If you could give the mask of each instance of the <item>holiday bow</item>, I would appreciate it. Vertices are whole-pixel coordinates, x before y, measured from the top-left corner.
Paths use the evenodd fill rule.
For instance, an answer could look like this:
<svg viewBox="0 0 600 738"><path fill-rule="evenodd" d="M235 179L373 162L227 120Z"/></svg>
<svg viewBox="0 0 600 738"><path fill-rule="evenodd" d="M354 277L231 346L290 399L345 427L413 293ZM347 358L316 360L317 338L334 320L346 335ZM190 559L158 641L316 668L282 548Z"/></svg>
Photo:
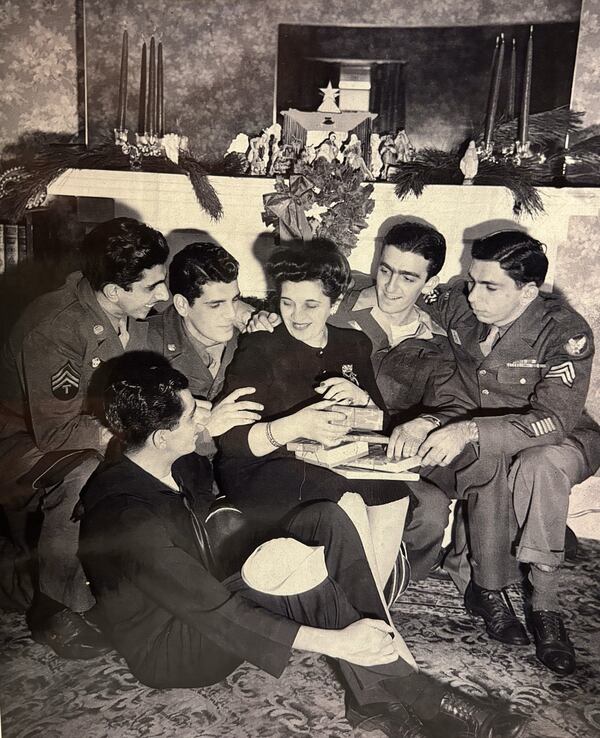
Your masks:
<svg viewBox="0 0 600 738"><path fill-rule="evenodd" d="M289 183L287 187L282 183L278 185L278 192L263 195L263 200L265 211L263 215L266 223L272 222L271 215L278 219L280 236L281 240L291 240L295 239L308 240L313 239L313 232L305 213L305 209L310 207L313 202L313 185L305 175L292 174L289 178Z"/></svg>

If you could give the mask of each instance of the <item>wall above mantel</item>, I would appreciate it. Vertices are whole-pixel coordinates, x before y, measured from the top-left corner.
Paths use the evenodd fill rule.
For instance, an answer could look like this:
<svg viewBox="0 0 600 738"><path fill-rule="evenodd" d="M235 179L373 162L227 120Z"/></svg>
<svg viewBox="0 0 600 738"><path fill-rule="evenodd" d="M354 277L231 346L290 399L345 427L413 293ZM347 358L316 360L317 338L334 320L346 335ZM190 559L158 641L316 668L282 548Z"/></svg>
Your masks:
<svg viewBox="0 0 600 738"><path fill-rule="evenodd" d="M267 229L262 221L263 195L274 191L274 180L266 178L209 177L223 204L224 217L214 222L198 205L190 182L186 175L96 170L68 170L53 183L49 194L114 199L114 214L137 217L164 232L174 250L194 240L205 239L217 241L241 261L240 285L244 294L264 294L267 288L262 264L273 247L272 229ZM515 227L526 230L546 244L551 265L547 284L552 285L557 253L568 243L571 218L579 216L597 216L600 210L600 189L582 188L540 188L546 212L534 219L524 216L517 219L513 214L513 199L509 191L500 187L435 185L426 187L421 197L397 200L392 183L374 183L375 208L350 258L352 268L365 272L371 269L375 247L380 243L382 235L393 222L409 218L426 221L444 233L448 244L448 256L441 278L446 279L461 272L465 263L464 248L475 238L500 228Z"/></svg>

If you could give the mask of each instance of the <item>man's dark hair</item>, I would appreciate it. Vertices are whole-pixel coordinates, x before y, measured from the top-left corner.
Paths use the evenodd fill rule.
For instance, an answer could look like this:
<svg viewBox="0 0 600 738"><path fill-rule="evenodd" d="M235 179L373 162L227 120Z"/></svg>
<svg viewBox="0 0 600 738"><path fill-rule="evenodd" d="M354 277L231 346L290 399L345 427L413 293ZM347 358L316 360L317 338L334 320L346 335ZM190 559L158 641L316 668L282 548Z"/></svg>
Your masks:
<svg viewBox="0 0 600 738"><path fill-rule="evenodd" d="M439 273L444 264L446 253L446 242L444 236L434 228L412 221L406 221L393 226L385 235L383 242L384 247L390 245L396 247L399 251L419 254L428 261L427 276L431 278Z"/></svg>
<svg viewBox="0 0 600 738"><path fill-rule="evenodd" d="M151 227L132 218L121 217L107 221L96 226L85 236L81 249L82 272L94 290L98 291L108 284L115 284L126 290L134 283L141 279L143 271L166 262L169 254L169 247L163 235Z"/></svg>
<svg viewBox="0 0 600 738"><path fill-rule="evenodd" d="M473 242L471 254L473 259L498 262L501 268L520 286L533 282L539 287L544 283L548 268L548 261L543 244L527 234L516 230L506 230L497 232L485 237L478 239Z"/></svg>
<svg viewBox="0 0 600 738"><path fill-rule="evenodd" d="M238 261L222 247L214 243L208 242L196 242L186 246L174 256L169 268L169 285L172 295L179 294L186 298L190 305L193 305L194 300L201 295L205 284L211 282L231 283L238 277L239 267Z"/></svg>
<svg viewBox="0 0 600 738"><path fill-rule="evenodd" d="M183 410L183 403L178 393L188 387L188 381L185 376L165 363L159 361L155 365L141 362L137 367L131 362L107 388L104 393L104 414L109 428L114 435L121 440L127 450L135 450L143 446L153 432L163 429L173 430L180 421Z"/></svg>
<svg viewBox="0 0 600 738"><path fill-rule="evenodd" d="M277 290L280 294L282 283L286 281L296 282L321 280L324 294L334 301L347 289L350 281L350 268L346 258L332 242L324 240L315 240L310 242L294 241L273 253L267 264L267 272L275 284Z"/></svg>

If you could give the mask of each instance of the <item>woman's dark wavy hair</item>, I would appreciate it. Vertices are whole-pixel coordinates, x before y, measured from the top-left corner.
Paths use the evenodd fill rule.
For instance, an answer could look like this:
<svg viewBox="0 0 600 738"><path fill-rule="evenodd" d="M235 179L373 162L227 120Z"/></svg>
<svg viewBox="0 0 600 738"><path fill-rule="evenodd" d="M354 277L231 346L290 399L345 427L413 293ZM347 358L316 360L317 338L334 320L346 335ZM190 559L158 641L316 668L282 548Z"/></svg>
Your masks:
<svg viewBox="0 0 600 738"><path fill-rule="evenodd" d="M94 228L85 236L81 249L81 259L82 273L88 280L93 290L98 291L108 284L115 284L129 291L130 286L141 279L143 271L166 262L169 254L169 248L165 238L160 232L132 218L120 217L102 223Z"/></svg>
<svg viewBox="0 0 600 738"><path fill-rule="evenodd" d="M105 389L104 396L104 413L107 424L112 433L121 441L127 450L134 450L141 447L155 431L163 429L173 430L180 421L183 410L183 403L178 393L188 387L188 381L185 376L165 363L158 361L156 365L140 364L136 367L130 361L126 370Z"/></svg>
<svg viewBox="0 0 600 738"><path fill-rule="evenodd" d="M174 256L169 268L169 285L172 295L180 294L187 299L190 305L201 295L203 286L209 282L232 283L238 276L239 264L235 258L221 246L210 242L197 242L186 246Z"/></svg>
<svg viewBox="0 0 600 738"><path fill-rule="evenodd" d="M522 231L512 230L506 230L497 232L474 241L471 252L472 258L484 261L496 261L505 272L520 286L533 282L539 287L544 283L548 268L548 261L545 251L545 245Z"/></svg>
<svg viewBox="0 0 600 738"><path fill-rule="evenodd" d="M337 300L345 291L348 287L350 282L350 267L346 258L331 241L324 240L316 240L309 242L293 241L273 253L267 264L267 272L280 295L282 282L320 281L325 295L333 301Z"/></svg>

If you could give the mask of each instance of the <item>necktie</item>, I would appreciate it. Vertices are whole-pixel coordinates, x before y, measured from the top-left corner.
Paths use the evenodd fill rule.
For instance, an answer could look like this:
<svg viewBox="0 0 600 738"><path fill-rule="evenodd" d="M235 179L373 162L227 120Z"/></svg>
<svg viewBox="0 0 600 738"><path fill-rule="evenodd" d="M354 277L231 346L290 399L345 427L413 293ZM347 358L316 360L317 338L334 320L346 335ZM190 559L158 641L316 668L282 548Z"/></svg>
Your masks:
<svg viewBox="0 0 600 738"><path fill-rule="evenodd" d="M127 328L127 318L124 318L119 321L118 328L118 336L121 343L124 349L126 348L130 337Z"/></svg>
<svg viewBox="0 0 600 738"><path fill-rule="evenodd" d="M500 331L498 327L492 326L489 331L487 337L481 342L479 344L481 351L484 357L487 357L493 349L494 345L500 336Z"/></svg>

